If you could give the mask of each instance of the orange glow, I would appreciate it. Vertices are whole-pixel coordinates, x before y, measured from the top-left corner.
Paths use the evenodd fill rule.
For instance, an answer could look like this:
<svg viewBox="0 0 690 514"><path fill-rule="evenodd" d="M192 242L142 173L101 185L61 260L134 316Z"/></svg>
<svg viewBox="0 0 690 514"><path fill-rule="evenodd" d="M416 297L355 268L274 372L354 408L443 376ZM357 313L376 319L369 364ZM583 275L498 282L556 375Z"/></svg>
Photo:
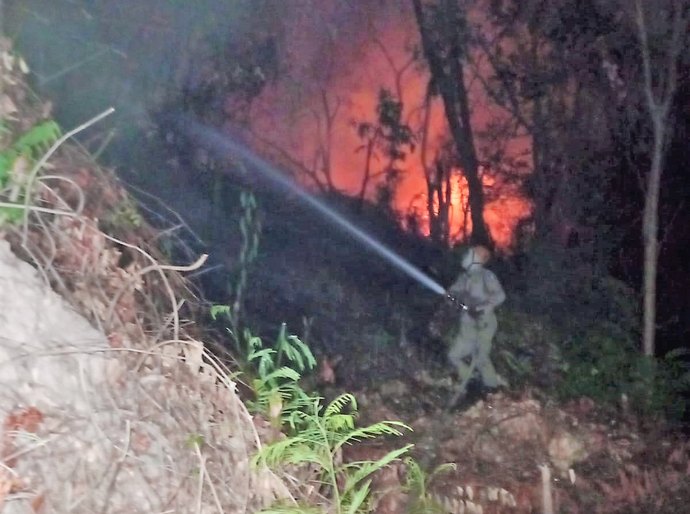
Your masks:
<svg viewBox="0 0 690 514"><path fill-rule="evenodd" d="M299 177L305 177L304 168L325 184L329 169L333 187L350 194L359 194L362 185L366 161L365 141L359 138L354 124L360 122L376 123L376 110L380 88L386 88L403 101L403 118L418 137L414 152L408 155L402 165L404 172L395 193L394 206L403 219L409 211L417 212L422 230L428 234L427 189L422 158L421 135L426 113L425 98L428 76L424 68L417 63L411 63L409 48L418 41L413 18L406 21L396 20L369 32L378 38L371 36L330 53L328 49L316 53L309 45L304 27L295 27L294 47L287 53L296 60L289 65L298 68L294 81L284 80L272 85L262 96L252 112L252 129L258 136L259 149L295 171ZM529 202L523 198L510 196L487 203L484 214L493 238L500 247L507 248L511 242L514 229L519 220L530 213ZM443 104L438 97L430 103L425 164L432 167L436 154L449 139ZM455 241L462 238L464 226L471 230L471 223L465 220L467 189L464 177L456 169L452 181L451 235ZM470 89L474 106L473 123L475 130L482 130L496 114L491 111L477 86ZM371 161L372 173L381 172L387 159L380 155ZM373 182L367 189L367 197L373 198L374 186ZM490 186L492 177L484 176L485 185ZM307 46L312 54L305 56Z"/></svg>

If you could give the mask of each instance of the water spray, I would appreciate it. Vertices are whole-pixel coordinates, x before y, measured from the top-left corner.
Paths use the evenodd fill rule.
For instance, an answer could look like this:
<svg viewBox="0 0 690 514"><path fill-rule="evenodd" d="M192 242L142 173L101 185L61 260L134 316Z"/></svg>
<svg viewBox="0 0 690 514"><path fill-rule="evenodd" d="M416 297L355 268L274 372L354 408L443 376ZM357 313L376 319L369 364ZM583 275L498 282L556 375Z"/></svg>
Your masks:
<svg viewBox="0 0 690 514"><path fill-rule="evenodd" d="M355 225L342 215L289 179L276 167L260 157L247 147L231 138L230 136L210 127L201 124L187 116L180 116L175 119L175 125L198 144L215 153L225 158L234 157L241 160L245 165L249 165L263 176L286 191L294 194L307 205L335 224L361 243L365 245L413 279L438 295L444 295L461 309L467 310L467 307L452 296L437 282L405 259Z"/></svg>

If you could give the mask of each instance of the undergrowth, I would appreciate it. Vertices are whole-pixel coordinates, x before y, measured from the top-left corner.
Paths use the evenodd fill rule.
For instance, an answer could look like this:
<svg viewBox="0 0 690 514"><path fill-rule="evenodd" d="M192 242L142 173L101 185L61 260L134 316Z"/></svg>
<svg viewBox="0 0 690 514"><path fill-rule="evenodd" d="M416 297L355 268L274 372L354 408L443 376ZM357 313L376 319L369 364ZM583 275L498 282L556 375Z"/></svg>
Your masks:
<svg viewBox="0 0 690 514"><path fill-rule="evenodd" d="M430 486L433 480L439 475L456 470L456 465L452 463L446 463L438 466L430 472L426 472L417 461L409 457L405 459L406 469L406 478L404 486L405 492L409 494L410 500L407 510L408 514L445 514L446 510L434 497L430 492Z"/></svg>
<svg viewBox="0 0 690 514"><path fill-rule="evenodd" d="M564 368L563 378L556 391L559 397L566 399L575 397L586 396L604 404L619 405L623 399L630 407L631 412L644 417L655 417L664 416L672 420L680 420L685 412L685 402L677 400L680 396L690 391L690 366L687 362L688 350L679 349L669 353L663 358L658 358L643 356L631 341L619 340L595 333L586 335L582 340L573 340L566 345L564 355L567 362Z"/></svg>
<svg viewBox="0 0 690 514"><path fill-rule="evenodd" d="M394 421L384 421L365 427L356 427L357 405L355 397L347 393L341 395L324 407L322 397L307 393L299 384L302 374L314 368L316 363L310 348L294 335L287 335L284 323L273 346L265 347L261 339L245 330L243 336L234 338L239 347L239 361L246 383L251 389L253 399L246 401L250 411L265 416L273 428L283 431L286 437L264 447L254 458L254 464L267 466L279 472L289 466L312 466L314 470L309 486L320 492L319 498L327 498L336 513L370 513L371 475L406 453L413 445L408 445L390 452L380 459L346 463L342 461L342 447L367 439L390 435L400 436L407 425ZM279 505L263 511L266 514L311 512L310 506L296 506ZM231 319L231 308L227 306L215 306L212 310L213 318L224 315Z"/></svg>
<svg viewBox="0 0 690 514"><path fill-rule="evenodd" d="M641 315L637 292L622 282L610 276L605 269L588 262L576 249L572 251L543 244L534 246L521 265L519 259L503 264L502 275L509 279L510 290L506 304L499 311L499 326L494 347L494 360L499 371L507 377L513 388L537 387L562 401L585 396L600 404L618 408L625 403L635 415L657 419L661 417L674 421L683 417L690 386L690 359L687 350L678 349L662 357L645 357L639 348Z"/></svg>
<svg viewBox="0 0 690 514"><path fill-rule="evenodd" d="M303 374L315 369L316 361L310 349L300 339L293 335L286 335L286 328L283 324L273 347L265 347L261 338L254 336L246 329L241 340L245 341L245 352L240 355L240 368L248 379L246 383L252 391L253 399L246 401L250 411L265 415L274 428L282 428L295 411L299 410L309 397L299 384Z"/></svg>
<svg viewBox="0 0 690 514"><path fill-rule="evenodd" d="M307 494L313 505L277 505L265 510L263 514L321 512L324 507L328 512L353 514L371 512L371 475L399 458L411 448L409 444L389 452L380 459L346 463L341 459L344 446L383 436L401 436L403 430L412 430L401 422L384 421L364 427L356 427L357 405L355 397L347 393L340 395L325 406L321 397L306 392L299 384L302 375L314 369L317 363L309 346L294 335L288 335L285 323L281 325L277 338L271 346L264 345L262 339L241 326L243 293L247 285L248 270L257 255L260 227L256 213L257 205L252 194L243 193L240 199L244 213L240 221L242 244L237 268L227 288L229 298L227 304L212 306L211 315L214 320L224 319L229 325L227 329L235 349L236 361L245 384L250 388L252 398L246 402L250 411L266 417L273 428L284 432L284 437L262 448L253 460L255 465L267 466L278 472L285 471L287 467L312 467L313 473L304 486L317 491L316 498Z"/></svg>
<svg viewBox="0 0 690 514"><path fill-rule="evenodd" d="M371 511L371 487L372 475L408 452L412 445L407 445L389 452L379 459L347 463L342 461L342 451L344 447L361 441L389 435L402 436L401 430L412 430L401 422L385 421L364 427L356 427L357 404L354 395L345 393L336 398L324 408L321 397L312 397L290 416L290 424L294 431L293 435L264 447L255 457L254 464L267 466L278 471L284 471L290 466L311 466L315 475L306 486L312 486L322 493L322 500L318 506L337 514L367 513ZM282 513L301 513L309 511L309 506L298 505L292 506L280 505L261 512L265 514ZM331 500L324 500L329 495Z"/></svg>
<svg viewBox="0 0 690 514"><path fill-rule="evenodd" d="M7 222L17 222L23 219L25 212L20 201L24 199L27 187L31 178L29 175L34 165L41 157L61 137L61 131L58 125L52 119L37 124L20 136L12 143L0 152L0 189L5 200L18 207L0 206L0 224Z"/></svg>

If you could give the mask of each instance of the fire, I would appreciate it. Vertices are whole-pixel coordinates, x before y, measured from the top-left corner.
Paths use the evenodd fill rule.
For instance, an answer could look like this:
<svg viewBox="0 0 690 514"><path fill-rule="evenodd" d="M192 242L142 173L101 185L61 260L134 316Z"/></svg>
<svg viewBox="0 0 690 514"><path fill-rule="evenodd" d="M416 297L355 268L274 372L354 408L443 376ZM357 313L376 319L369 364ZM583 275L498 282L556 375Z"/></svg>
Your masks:
<svg viewBox="0 0 690 514"><path fill-rule="evenodd" d="M417 212L420 228L428 235L429 227L425 167L433 166L435 155L450 141L442 102L438 97L426 102L426 91L429 78L425 69L419 61L414 61L409 50L418 40L412 18L371 31L372 36L362 38L358 43L343 42L337 52L324 50L311 55L312 62L306 65L298 57L306 46L303 25L296 26L298 46L287 52L301 76L271 85L259 101L252 114L253 130L261 150L292 169L309 185L319 184L356 195L361 193L367 160L366 143L357 133L356 124L363 122L377 123L376 109L381 88L385 88L403 103L403 122L410 126L416 137L414 151L408 152L400 166L403 172L395 192L393 206L403 220L409 212ZM509 247L516 224L530 212L529 201L512 193L487 203L484 214L493 238L500 247ZM455 241L462 239L472 225L467 218L467 186L460 170L455 170L451 184L452 201L450 231ZM497 113L492 113L478 87L469 90L476 103L472 121L477 130L482 130ZM373 177L364 193L372 199L377 177L388 161L383 152L376 152L369 160ZM484 177L484 184L490 188L494 179L487 173ZM426 123L426 137L423 131Z"/></svg>

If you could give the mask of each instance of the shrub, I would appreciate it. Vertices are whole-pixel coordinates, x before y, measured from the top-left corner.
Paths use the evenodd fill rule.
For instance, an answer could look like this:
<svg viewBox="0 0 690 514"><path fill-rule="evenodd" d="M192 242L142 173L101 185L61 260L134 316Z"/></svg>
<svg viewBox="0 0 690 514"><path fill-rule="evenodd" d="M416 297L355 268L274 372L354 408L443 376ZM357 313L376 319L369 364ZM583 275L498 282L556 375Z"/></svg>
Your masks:
<svg viewBox="0 0 690 514"><path fill-rule="evenodd" d="M661 359L644 356L632 341L615 339L601 333L590 333L583 338L571 340L566 347L565 356L568 363L564 370L563 378L557 388L558 395L564 399L582 396L587 396L597 401L613 405L618 404L625 395L633 412L642 416L654 416L665 415L677 420L684 414L684 403L679 396L690 390L690 375L688 365L683 359L685 352L681 351L673 352Z"/></svg>

